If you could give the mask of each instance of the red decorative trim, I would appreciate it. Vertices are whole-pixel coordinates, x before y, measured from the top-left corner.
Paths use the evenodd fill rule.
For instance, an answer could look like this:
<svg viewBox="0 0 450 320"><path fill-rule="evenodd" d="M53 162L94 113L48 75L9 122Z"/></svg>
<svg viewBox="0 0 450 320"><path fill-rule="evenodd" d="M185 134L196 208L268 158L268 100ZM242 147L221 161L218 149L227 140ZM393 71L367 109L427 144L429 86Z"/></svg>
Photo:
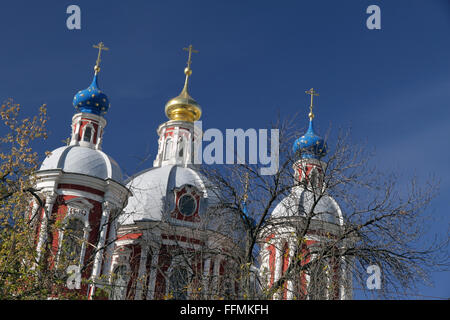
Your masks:
<svg viewBox="0 0 450 320"><path fill-rule="evenodd" d="M269 261L270 279L270 287L272 287L274 282L275 268L275 262L276 264L275 258L276 252L275 245L271 244L267 249L269 252Z"/></svg>
<svg viewBox="0 0 450 320"><path fill-rule="evenodd" d="M173 134L174 128L172 127L168 127L170 128L166 128L164 135L167 139L168 136L173 136Z"/></svg>
<svg viewBox="0 0 450 320"><path fill-rule="evenodd" d="M269 242L273 237L274 239L275 234L274 233L270 234L270 235L266 237L265 242Z"/></svg>
<svg viewBox="0 0 450 320"><path fill-rule="evenodd" d="M141 236L144 234L142 233L129 233L122 236L119 236L117 239L117 241L124 240L133 240L141 238Z"/></svg>
<svg viewBox="0 0 450 320"><path fill-rule="evenodd" d="M308 181L310 176L313 169L317 170L318 174L321 175L322 175L323 172L322 167L316 164L313 164L309 163L305 165L303 169L301 165L299 165L297 166L298 178L299 181L303 181L304 180Z"/></svg>

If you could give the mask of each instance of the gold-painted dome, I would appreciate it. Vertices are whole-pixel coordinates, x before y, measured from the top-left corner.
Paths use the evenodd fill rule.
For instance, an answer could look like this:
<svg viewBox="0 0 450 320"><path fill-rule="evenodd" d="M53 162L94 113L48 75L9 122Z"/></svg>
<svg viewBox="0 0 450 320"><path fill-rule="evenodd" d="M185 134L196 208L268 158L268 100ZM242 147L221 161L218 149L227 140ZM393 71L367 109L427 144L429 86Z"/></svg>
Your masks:
<svg viewBox="0 0 450 320"><path fill-rule="evenodd" d="M188 90L188 86L189 78L193 72L190 67L191 61L191 56L192 52L199 52L192 49L192 44L188 48L184 48L184 50L189 51L189 57L188 61L187 66L184 71L186 78L184 86L181 92L177 97L173 98L166 103L165 110L166 116L171 120L177 120L194 122L200 119L202 112L200 105L189 95Z"/></svg>
<svg viewBox="0 0 450 320"><path fill-rule="evenodd" d="M166 115L169 119L174 120L178 120L194 122L200 119L202 111L200 106L189 94L187 90L187 80L186 84L181 93L176 97L170 100L166 103L165 110Z"/></svg>

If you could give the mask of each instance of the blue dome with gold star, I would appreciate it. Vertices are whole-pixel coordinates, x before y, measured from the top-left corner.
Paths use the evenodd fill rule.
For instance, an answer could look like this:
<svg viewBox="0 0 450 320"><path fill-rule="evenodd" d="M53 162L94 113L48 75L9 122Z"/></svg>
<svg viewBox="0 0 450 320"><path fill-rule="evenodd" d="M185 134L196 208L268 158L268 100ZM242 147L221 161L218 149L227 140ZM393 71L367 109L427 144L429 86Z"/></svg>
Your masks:
<svg viewBox="0 0 450 320"><path fill-rule="evenodd" d="M314 120L310 119L309 127L306 133L295 141L293 147L293 153L300 153L302 158L310 158L319 159L327 154L327 146L323 138L315 134L313 125L313 121Z"/></svg>
<svg viewBox="0 0 450 320"><path fill-rule="evenodd" d="M88 88L78 92L75 96L73 100L73 106L80 112L90 113L98 115L103 115L109 110L110 104L107 96L99 89L98 84L98 74L96 73L91 84Z"/></svg>

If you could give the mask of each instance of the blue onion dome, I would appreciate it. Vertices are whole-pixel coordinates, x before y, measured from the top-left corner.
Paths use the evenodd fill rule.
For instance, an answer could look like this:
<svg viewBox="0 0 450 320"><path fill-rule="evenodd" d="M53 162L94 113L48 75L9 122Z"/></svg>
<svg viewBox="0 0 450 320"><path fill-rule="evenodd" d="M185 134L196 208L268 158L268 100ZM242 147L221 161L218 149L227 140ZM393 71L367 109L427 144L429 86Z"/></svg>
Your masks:
<svg viewBox="0 0 450 320"><path fill-rule="evenodd" d="M327 154L327 146L323 138L315 134L313 125L313 121L314 120L310 119L309 127L306 133L295 141L293 147L293 151L296 155L296 153L300 153L302 158L310 158L319 159Z"/></svg>
<svg viewBox="0 0 450 320"><path fill-rule="evenodd" d="M77 110L79 112L83 112L90 113L98 115L103 115L109 110L110 104L107 96L99 89L98 84L98 73L96 72L94 76L93 80L91 84L88 88L78 92L75 96L73 100L73 105Z"/></svg>

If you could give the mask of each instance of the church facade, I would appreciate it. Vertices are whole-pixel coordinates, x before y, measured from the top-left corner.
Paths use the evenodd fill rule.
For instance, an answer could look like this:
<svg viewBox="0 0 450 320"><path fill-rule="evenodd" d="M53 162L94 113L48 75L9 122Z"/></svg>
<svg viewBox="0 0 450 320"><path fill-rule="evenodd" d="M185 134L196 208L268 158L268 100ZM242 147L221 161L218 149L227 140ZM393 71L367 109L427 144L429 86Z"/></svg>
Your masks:
<svg viewBox="0 0 450 320"><path fill-rule="evenodd" d="M185 48L189 55L183 88L180 94L166 103L165 112L168 120L158 127L158 152L152 166L124 181L119 165L101 149L106 123L105 115L109 108L109 99L100 89L98 83L102 50L108 50L101 42L95 46L99 51L92 84L86 89L78 92L72 101L77 112L72 118L70 143L54 150L46 157L36 175L36 188L44 202L44 208L33 202L33 213L39 213L32 225L36 232L36 248L38 255L51 253L51 266L64 273L70 268L80 274L83 281L72 289L91 299L101 298L114 299L244 299L239 281L242 268L229 257L242 253L246 235L245 229L238 216L223 206L212 183L202 174L199 165L194 162L194 150L202 137L202 131L194 125L203 113L201 107L189 94L192 46ZM260 263L251 268L255 291L269 288L279 281L283 281L282 289L270 295L274 299L303 299L309 290L318 290L324 299L351 299L350 262L343 259L326 261L327 271L314 278L299 270L295 279L283 280L283 275L293 263L294 252L307 252L338 235L344 223L341 209L333 198L324 195L311 210L316 191L323 189L323 163L320 159L326 155L326 143L314 133L311 101L310 126L306 134L295 142L293 152L301 151L301 157L294 163L295 184L289 196L281 201L271 214L270 222L259 235ZM306 234L295 234L306 220L311 226ZM324 284L320 289L310 284L318 281ZM304 260L314 260L314 253ZM298 244L299 237L305 240Z"/></svg>

